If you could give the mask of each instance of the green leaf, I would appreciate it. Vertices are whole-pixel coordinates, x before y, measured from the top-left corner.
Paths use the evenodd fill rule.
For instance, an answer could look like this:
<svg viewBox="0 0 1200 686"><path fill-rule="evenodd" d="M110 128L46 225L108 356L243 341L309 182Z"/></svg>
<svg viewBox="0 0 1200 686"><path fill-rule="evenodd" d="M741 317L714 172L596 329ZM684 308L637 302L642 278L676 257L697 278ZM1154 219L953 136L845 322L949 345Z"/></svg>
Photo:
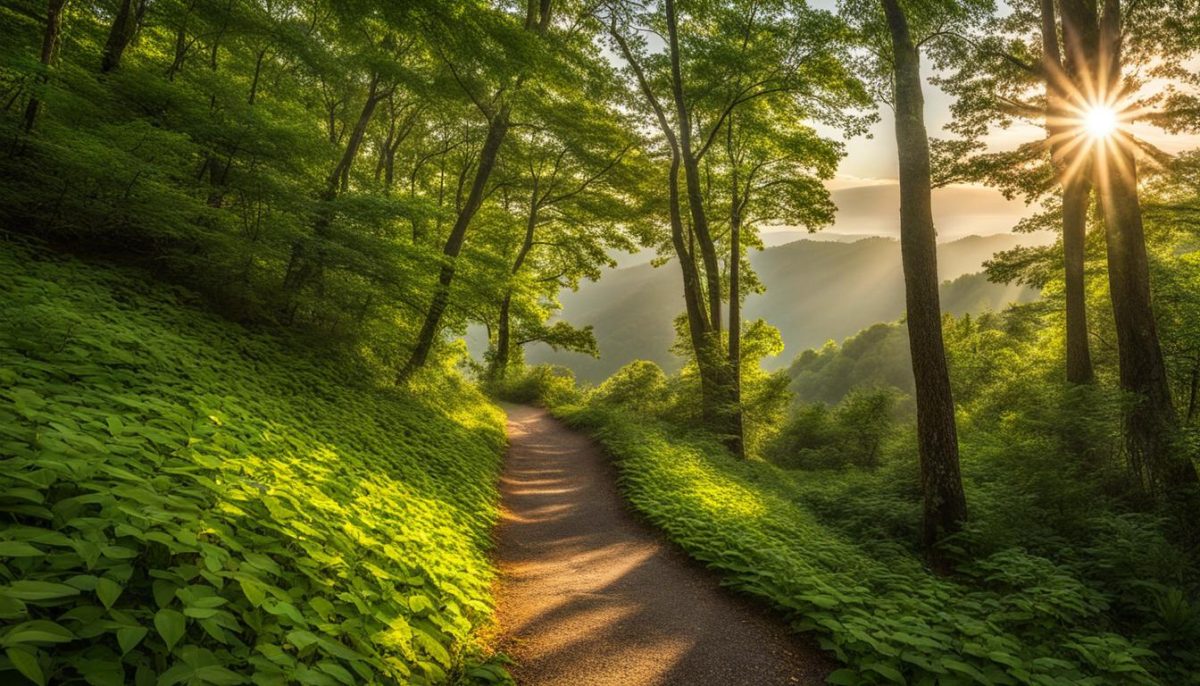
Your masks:
<svg viewBox="0 0 1200 686"><path fill-rule="evenodd" d="M266 591L263 585L249 579L243 578L238 581L245 597L250 602L252 606L257 607L261 606L266 597Z"/></svg>
<svg viewBox="0 0 1200 686"><path fill-rule="evenodd" d="M827 678L827 683L837 686L856 686L862 682L861 678L855 670L843 668L833 671Z"/></svg>
<svg viewBox="0 0 1200 686"><path fill-rule="evenodd" d="M19 541L4 541L0 543L0 557L37 557L46 554L42 550L25 542Z"/></svg>
<svg viewBox="0 0 1200 686"><path fill-rule="evenodd" d="M148 632L147 628L141 627L127 627L117 630L116 635L121 651L122 656L127 654L141 642Z"/></svg>
<svg viewBox="0 0 1200 686"><path fill-rule="evenodd" d="M449 667L451 663L451 658L445 647L438 640L423 629L417 628L414 634L415 639L424 648L427 653L443 666Z"/></svg>
<svg viewBox="0 0 1200 686"><path fill-rule="evenodd" d="M162 609L155 614L154 621L155 627L170 651L176 644L183 636L186 628L186 619L182 613L171 609Z"/></svg>
<svg viewBox="0 0 1200 686"><path fill-rule="evenodd" d="M110 579L104 577L97 579L96 586L96 594L106 608L111 608L123 591L123 587Z"/></svg>
<svg viewBox="0 0 1200 686"><path fill-rule="evenodd" d="M7 656L17 670L24 676L40 686L45 686L46 680L36 655L16 648L9 648L5 651Z"/></svg>
<svg viewBox="0 0 1200 686"><path fill-rule="evenodd" d="M78 595L80 590L69 585L42 581L20 580L14 582L7 587L0 589L0 594L16 599L30 601L47 600Z"/></svg>
<svg viewBox="0 0 1200 686"><path fill-rule="evenodd" d="M318 642L318 637L309 631L301 630L297 630L287 633L287 640L299 650L302 650Z"/></svg>
<svg viewBox="0 0 1200 686"><path fill-rule="evenodd" d="M427 597L421 594L414 594L408 597L409 608L416 614L423 614L428 612L433 609L433 604Z"/></svg>
<svg viewBox="0 0 1200 686"><path fill-rule="evenodd" d="M76 638L75 634L66 628L54 622L46 620L34 620L17 625L0 637L0 645L7 647L24 644L49 644L70 642Z"/></svg>
<svg viewBox="0 0 1200 686"><path fill-rule="evenodd" d="M356 680L350 672L336 663L331 661L326 660L320 662L316 665L319 670L334 677L340 682L349 686L355 686Z"/></svg>

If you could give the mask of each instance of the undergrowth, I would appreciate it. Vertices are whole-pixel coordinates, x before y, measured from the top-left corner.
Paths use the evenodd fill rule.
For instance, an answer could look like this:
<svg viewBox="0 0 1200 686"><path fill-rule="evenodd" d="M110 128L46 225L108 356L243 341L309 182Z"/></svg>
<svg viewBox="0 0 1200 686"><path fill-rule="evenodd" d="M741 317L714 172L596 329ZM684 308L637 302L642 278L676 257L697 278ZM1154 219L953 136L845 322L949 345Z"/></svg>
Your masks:
<svg viewBox="0 0 1200 686"><path fill-rule="evenodd" d="M495 484L504 439L502 414L473 388L454 377L430 373L409 394L377 383L368 372L303 346L244 329L190 306L187 294L131 273L83 264L0 243L0 455L0 648L0 682L119 684L302 684L428 683L505 680L503 670L489 662L479 632L491 619L489 537L498 506Z"/></svg>
<svg viewBox="0 0 1200 686"><path fill-rule="evenodd" d="M902 545L866 545L848 531L832 527L809 504L794 475L766 462L733 460L714 440L602 403L557 409L571 424L592 433L616 460L623 489L631 504L696 559L721 572L727 585L765 600L783 612L798 631L814 632L823 646L846 665L829 678L833 684L1196 684L1200 677L1182 661L1167 662L1164 656L1114 631L1106 614L1113 599L1082 580L1070 566L1013 547L998 551L965 564L955 578L940 578L929 574L916 556Z"/></svg>

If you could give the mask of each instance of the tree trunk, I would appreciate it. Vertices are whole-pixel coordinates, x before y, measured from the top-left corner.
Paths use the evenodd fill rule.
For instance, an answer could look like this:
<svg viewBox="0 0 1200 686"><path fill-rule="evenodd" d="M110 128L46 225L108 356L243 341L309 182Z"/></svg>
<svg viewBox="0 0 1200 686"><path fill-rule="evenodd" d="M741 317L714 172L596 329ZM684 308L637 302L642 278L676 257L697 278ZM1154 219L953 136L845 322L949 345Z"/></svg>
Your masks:
<svg viewBox="0 0 1200 686"><path fill-rule="evenodd" d="M497 341L492 373L493 377L503 378L507 375L511 352L511 331L510 314L513 288L510 284L506 289L501 305L497 331ZM532 249L540 210L539 187L535 179L530 201L530 205L524 237L510 272L513 278L518 274Z"/></svg>
<svg viewBox="0 0 1200 686"><path fill-rule="evenodd" d="M302 239L293 243L290 264L284 278L284 291L296 291L314 279L319 279L324 268L326 251L322 243L330 236L333 219L333 208L331 204L348 185L348 178L365 134L378 103L382 98L378 90L379 75L372 75L367 96L352 134L338 162L326 179L326 183L319 196L320 203L316 208L313 223L313 233L317 240L314 254L309 258Z"/></svg>
<svg viewBox="0 0 1200 686"><path fill-rule="evenodd" d="M899 161L901 245L906 292L907 316L917 404L917 424L924 506L923 542L930 564L938 571L948 571L949 563L937 544L947 536L960 530L968 514L960 475L955 416L942 333L937 270L936 235L932 217L930 155L923 114L923 100L919 52L911 38L906 17L897 0L882 0L891 34L894 58L894 92L895 124Z"/></svg>
<svg viewBox="0 0 1200 686"><path fill-rule="evenodd" d="M1067 180L1063 188L1063 242L1065 279L1066 351L1066 377L1068 382L1076 384L1087 384L1093 382L1094 374L1091 360L1086 307L1085 252L1088 207L1091 191L1091 183L1081 171L1079 177Z"/></svg>
<svg viewBox="0 0 1200 686"><path fill-rule="evenodd" d="M742 220L737 191L737 178L735 173L730 228L730 255L729 282L730 292L728 337L728 368L731 405L729 423L730 434L726 441L726 445L733 454L739 457L745 457L743 412L741 406L741 370L740 337L741 331L739 290L740 286L740 237Z"/></svg>
<svg viewBox="0 0 1200 686"><path fill-rule="evenodd" d="M1079 68L1078 50L1069 49L1065 62L1060 49L1054 0L1041 0L1041 21L1043 52L1043 70L1047 102L1046 127L1052 160L1062 192L1063 215L1062 226L1064 257L1066 338L1066 380L1075 384L1088 384L1094 379L1087 328L1085 270L1085 246L1087 227L1087 215L1091 190L1084 165L1088 151L1072 141L1073 125L1067 92L1078 87L1078 76L1089 72ZM1079 30L1064 28L1064 35L1070 43L1078 43Z"/></svg>
<svg viewBox="0 0 1200 686"><path fill-rule="evenodd" d="M655 114L661 130L668 142L671 153L668 181L668 203L672 244L681 269L689 338L696 356L701 388L701 405L704 423L715 427L719 420L715 415L717 383L706 353L709 346L709 327L693 251L685 238L679 186L679 172L681 164L681 153L678 138L639 63L635 58L626 40L613 26L610 33L635 75L639 87Z"/></svg>
<svg viewBox="0 0 1200 686"><path fill-rule="evenodd" d="M441 318L449 302L450 289L455 273L455 262L465 242L466 234L471 221L482 203L487 182L495 166L499 151L509 129L510 107L506 103L491 121L470 191L445 244L443 251L444 260L441 267L434 294L410 357L397 376L397 383L404 382L418 369L424 366L431 351L440 327Z"/></svg>
<svg viewBox="0 0 1200 686"><path fill-rule="evenodd" d="M674 0L666 0L665 5L671 73L672 93L676 111L676 122L679 129L678 144L680 161L683 167L693 233L697 242L704 273L705 292L699 295L702 308L707 300L707 313L702 342L694 349L702 380L708 379L709 391L702 399L705 424L715 430L732 449L741 454L741 414L736 401L737 391L727 365L728 357L724 354L720 332L722 327L720 271L716 248L711 233L704 204L703 188L698 160L693 152L691 120L684 90L677 25L677 15Z"/></svg>
<svg viewBox="0 0 1200 686"><path fill-rule="evenodd" d="M677 19L674 0L666 0L665 6L672 77L671 81L679 135L680 155L685 175L689 208L704 267L707 292L709 326L714 333L721 330L721 299L720 276L715 246L711 236L703 201L703 190L697 160L692 151L690 112L686 102L682 79L681 60L677 31Z"/></svg>
<svg viewBox="0 0 1200 686"><path fill-rule="evenodd" d="M40 62L44 70L37 80L41 84L45 84L48 80L48 70L56 55L60 39L62 18L68 0L49 0L47 7L47 17L43 35L43 40L40 53ZM27 134L32 131L41 108L41 102L35 92L27 104L24 116L24 129Z"/></svg>
<svg viewBox="0 0 1200 686"><path fill-rule="evenodd" d="M1198 482L1196 470L1187 457L1172 455L1171 444L1177 424L1151 302L1148 259L1137 188L1136 159L1124 145L1110 146L1097 165L1099 190L1105 221L1110 292L1117 334L1121 387L1134 395L1135 401L1125 416L1127 445L1131 464L1149 488L1161 490Z"/></svg>
<svg viewBox="0 0 1200 686"><path fill-rule="evenodd" d="M124 52L136 32L139 17L144 9L144 0L138 0L136 7L134 0L120 0L117 14L111 27L103 50L100 69L102 73L108 73L119 67Z"/></svg>
<svg viewBox="0 0 1200 686"><path fill-rule="evenodd" d="M1169 491L1199 482L1195 467L1186 454L1174 454L1172 444L1178 425L1152 307L1148 260L1138 188L1137 162L1130 143L1118 131L1113 141L1106 141L1095 157L1096 183L1105 220L1110 294L1117 333L1121 387L1135 398L1125 413L1126 441L1130 463L1149 488L1159 491ZM1106 85L1114 93L1121 80L1121 21L1119 0L1104 0L1100 26L1100 48L1095 61L1101 64L1099 73L1109 76Z"/></svg>
<svg viewBox="0 0 1200 686"><path fill-rule="evenodd" d="M378 74L373 74L370 80L368 94L356 123L339 162L327 180L327 185L323 199L328 200L334 199L339 191L343 192L348 189L349 176L369 124L379 103L385 96L380 94L379 85L380 78Z"/></svg>

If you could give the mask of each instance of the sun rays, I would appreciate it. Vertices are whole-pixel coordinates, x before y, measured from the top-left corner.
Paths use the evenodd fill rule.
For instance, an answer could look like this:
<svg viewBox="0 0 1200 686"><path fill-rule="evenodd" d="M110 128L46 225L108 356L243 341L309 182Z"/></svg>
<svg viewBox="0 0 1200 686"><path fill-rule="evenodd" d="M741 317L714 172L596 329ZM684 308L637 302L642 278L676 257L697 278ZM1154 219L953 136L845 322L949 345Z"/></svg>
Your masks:
<svg viewBox="0 0 1200 686"><path fill-rule="evenodd" d="M1138 144L1129 130L1130 124L1148 113L1148 108L1137 105L1125 92L1111 91L1095 82L1105 83L1105 79L1082 78L1079 82L1060 77L1057 84L1060 94L1047 117L1051 133L1046 142L1057 165L1061 165L1063 180L1075 179L1080 175L1096 172L1096 182L1103 186L1112 174L1135 174L1134 162L1138 149Z"/></svg>
<svg viewBox="0 0 1200 686"><path fill-rule="evenodd" d="M1095 140L1108 138L1116 132L1119 124L1118 117L1116 111L1105 105L1096 105L1087 110L1082 116L1082 128L1087 135Z"/></svg>

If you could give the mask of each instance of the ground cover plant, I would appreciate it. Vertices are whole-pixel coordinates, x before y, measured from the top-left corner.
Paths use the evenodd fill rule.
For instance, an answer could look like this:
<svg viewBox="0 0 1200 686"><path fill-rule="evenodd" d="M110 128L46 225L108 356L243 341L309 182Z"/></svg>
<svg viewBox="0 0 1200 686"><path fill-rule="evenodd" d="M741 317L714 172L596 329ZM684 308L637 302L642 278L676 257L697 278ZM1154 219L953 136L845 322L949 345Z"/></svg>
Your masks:
<svg viewBox="0 0 1200 686"><path fill-rule="evenodd" d="M195 307L195 298L132 272L92 265L0 242L0 289L6 304L0 319L0 593L0 680L5 683L174 684L304 683L309 684L414 683L504 679L503 671L488 664L477 632L490 621L490 531L496 516L495 480L504 439L501 413L471 386L437 372L418 379L415 394L379 386L371 372L318 347L247 330Z"/></svg>

